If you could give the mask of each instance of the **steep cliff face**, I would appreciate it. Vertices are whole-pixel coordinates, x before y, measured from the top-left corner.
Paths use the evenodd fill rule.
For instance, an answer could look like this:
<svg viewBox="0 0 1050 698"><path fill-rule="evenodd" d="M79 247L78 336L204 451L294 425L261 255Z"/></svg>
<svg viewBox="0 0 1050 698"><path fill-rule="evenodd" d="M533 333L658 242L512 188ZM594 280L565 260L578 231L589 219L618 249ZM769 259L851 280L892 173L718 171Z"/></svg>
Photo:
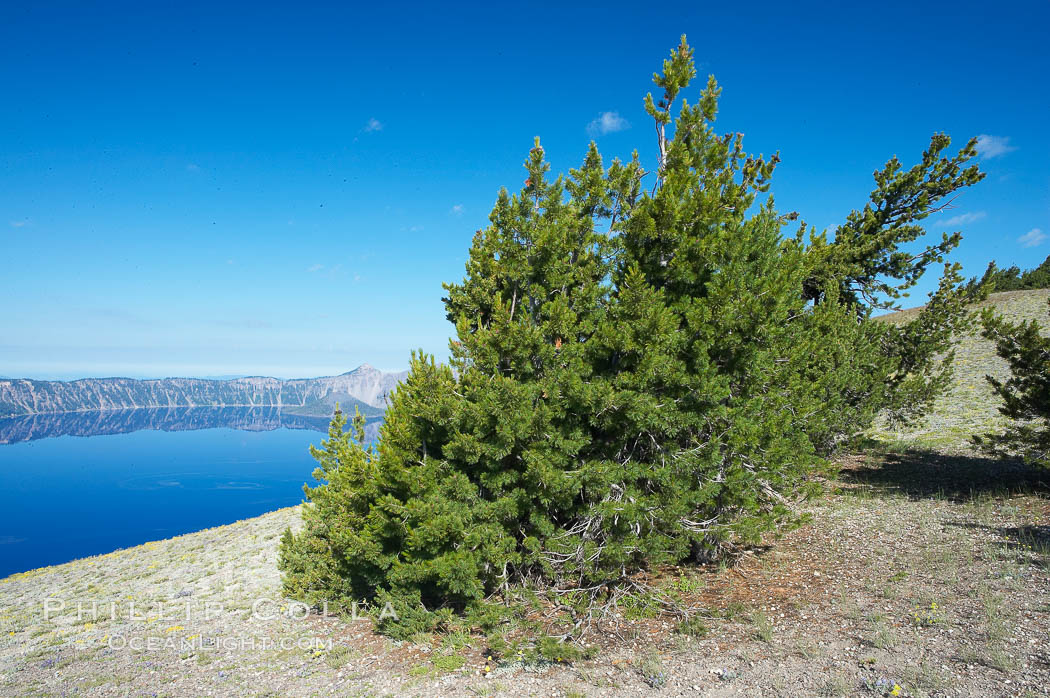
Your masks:
<svg viewBox="0 0 1050 698"><path fill-rule="evenodd" d="M267 431L282 428L301 429L327 433L331 415L317 416L290 414L278 407L178 407L174 408L144 408L121 410L98 410L57 413L39 413L14 417L0 418L0 445L67 435L86 436L128 433L141 430L184 431L224 427L247 431ZM365 426L366 442L376 441L382 417L370 417Z"/></svg>
<svg viewBox="0 0 1050 698"><path fill-rule="evenodd" d="M283 380L266 377L251 377L226 380L179 378L140 380L125 378L84 379L73 381L40 381L24 379L0 379L0 417L34 414L164 407L230 406L295 408L298 413L328 416L337 401L347 407L362 402L363 411L378 414L384 410L390 393L406 376L408 372L384 373L366 364L353 371L337 376L306 379Z"/></svg>
<svg viewBox="0 0 1050 698"><path fill-rule="evenodd" d="M385 409L390 394L407 376L407 371L388 373L383 372L367 364L364 364L353 371L336 376L308 379L296 379L283 382L281 393L285 405L308 405L315 402L332 405L336 402L345 403L349 397L376 408ZM249 378L244 380L257 380Z"/></svg>

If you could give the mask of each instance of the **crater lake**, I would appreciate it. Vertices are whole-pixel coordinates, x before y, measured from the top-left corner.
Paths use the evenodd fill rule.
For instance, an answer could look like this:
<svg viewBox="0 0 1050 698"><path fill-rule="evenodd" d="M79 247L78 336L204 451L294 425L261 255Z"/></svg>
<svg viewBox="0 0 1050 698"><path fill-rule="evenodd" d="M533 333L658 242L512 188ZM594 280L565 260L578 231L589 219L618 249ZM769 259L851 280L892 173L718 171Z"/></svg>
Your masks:
<svg viewBox="0 0 1050 698"><path fill-rule="evenodd" d="M0 577L220 525L300 503L303 499L302 484L311 482L316 463L309 453L310 444L318 446L327 436L328 419L284 414L277 408L217 408L198 407L101 411L38 415L0 419ZM374 439L380 419L371 419L367 432Z"/></svg>

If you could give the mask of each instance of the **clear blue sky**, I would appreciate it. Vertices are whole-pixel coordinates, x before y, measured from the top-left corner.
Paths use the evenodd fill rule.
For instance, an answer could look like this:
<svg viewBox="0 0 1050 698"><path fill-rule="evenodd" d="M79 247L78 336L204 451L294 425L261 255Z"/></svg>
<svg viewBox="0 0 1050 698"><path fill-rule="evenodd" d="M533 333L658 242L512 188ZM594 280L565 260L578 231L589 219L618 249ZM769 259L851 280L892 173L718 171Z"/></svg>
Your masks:
<svg viewBox="0 0 1050 698"><path fill-rule="evenodd" d="M607 160L637 148L651 164L654 142L642 102L652 74L683 32L695 47L702 76L713 72L724 87L718 130L743 131L748 150L782 155L774 187L779 209L796 210L817 227L832 226L867 199L873 171L894 153L912 164L935 131L947 131L960 143L983 133L985 182L959 196L954 209L931 220L931 233L960 228L966 237L958 256L968 274L980 274L989 260L1032 267L1050 253L1050 59L1045 40L1050 2L1020 3L616 3L350 4L87 3L9 2L0 5L0 265L0 375L43 377L265 374L289 377L339 373L366 362L387 370L405 367L412 347L445 356L450 329L443 316L440 282L460 279L472 231L484 225L499 186L520 187L523 161L534 136L540 135L557 172L578 165L593 134ZM929 280L909 304L922 302Z"/></svg>

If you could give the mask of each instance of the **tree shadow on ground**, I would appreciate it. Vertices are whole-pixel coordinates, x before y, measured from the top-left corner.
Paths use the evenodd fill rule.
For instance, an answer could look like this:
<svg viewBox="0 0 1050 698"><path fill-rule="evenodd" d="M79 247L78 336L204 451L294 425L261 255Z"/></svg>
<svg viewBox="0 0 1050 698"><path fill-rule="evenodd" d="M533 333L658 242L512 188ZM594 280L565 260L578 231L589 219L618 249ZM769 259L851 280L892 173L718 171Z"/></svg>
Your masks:
<svg viewBox="0 0 1050 698"><path fill-rule="evenodd" d="M1004 539L1008 548L1025 549L1037 549L1050 552L1050 525L995 526L969 521L959 521L955 522L948 522L948 525L973 530L980 530L992 532Z"/></svg>
<svg viewBox="0 0 1050 698"><path fill-rule="evenodd" d="M947 525L970 530L980 530L995 534L1001 542L1003 550L1024 557L1028 557L1028 562L1044 569L1050 569L1050 525L997 526L968 521L948 521Z"/></svg>
<svg viewBox="0 0 1050 698"><path fill-rule="evenodd" d="M947 454L925 449L911 448L902 450L889 451L874 449L845 463L840 473L840 479L847 488L858 488L905 495L914 499L927 498L939 498L962 502L985 496L1005 496L1017 494L1031 494L1050 495L1050 471L1029 466L1017 460L1002 460L974 454Z"/></svg>

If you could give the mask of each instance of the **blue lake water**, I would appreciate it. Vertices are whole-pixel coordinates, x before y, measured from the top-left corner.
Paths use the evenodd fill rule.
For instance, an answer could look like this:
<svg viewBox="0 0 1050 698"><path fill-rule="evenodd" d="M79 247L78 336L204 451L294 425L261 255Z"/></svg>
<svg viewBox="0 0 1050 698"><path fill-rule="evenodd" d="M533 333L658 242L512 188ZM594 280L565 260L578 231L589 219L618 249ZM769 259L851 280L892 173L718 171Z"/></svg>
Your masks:
<svg viewBox="0 0 1050 698"><path fill-rule="evenodd" d="M92 555L231 522L299 503L303 499L302 487L317 465L307 450L325 438L327 419L283 417L275 410L184 408L172 410L147 410L43 416L0 420L0 576Z"/></svg>

